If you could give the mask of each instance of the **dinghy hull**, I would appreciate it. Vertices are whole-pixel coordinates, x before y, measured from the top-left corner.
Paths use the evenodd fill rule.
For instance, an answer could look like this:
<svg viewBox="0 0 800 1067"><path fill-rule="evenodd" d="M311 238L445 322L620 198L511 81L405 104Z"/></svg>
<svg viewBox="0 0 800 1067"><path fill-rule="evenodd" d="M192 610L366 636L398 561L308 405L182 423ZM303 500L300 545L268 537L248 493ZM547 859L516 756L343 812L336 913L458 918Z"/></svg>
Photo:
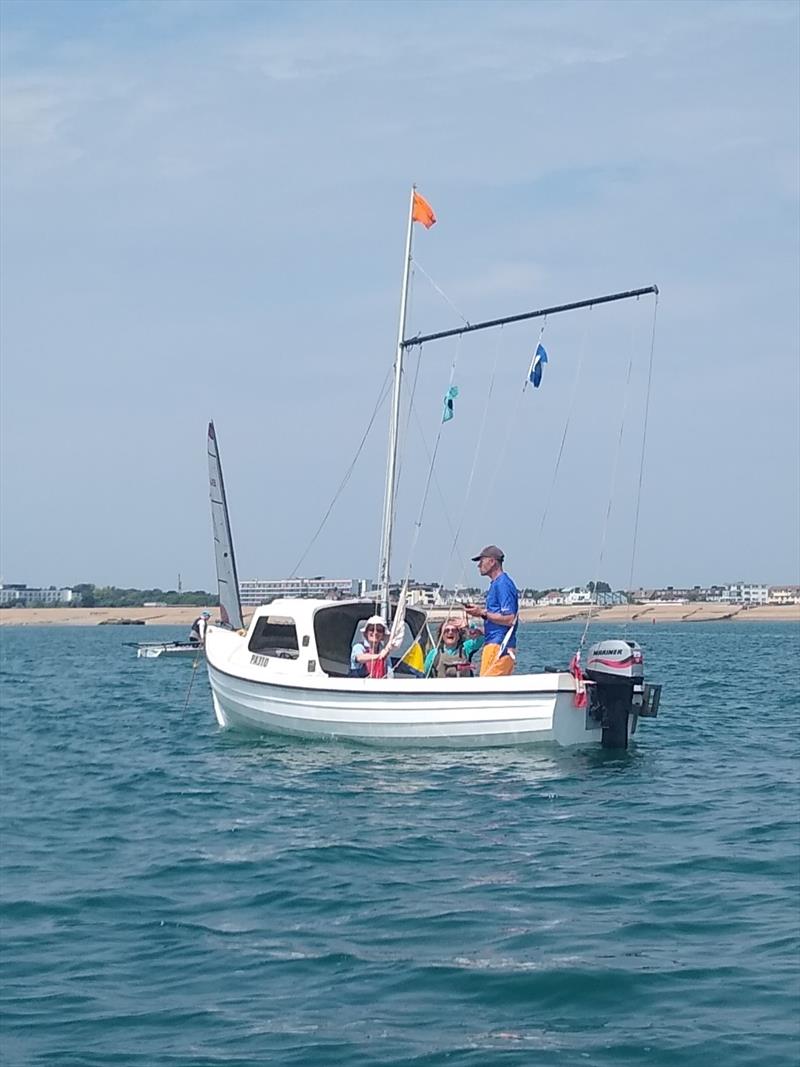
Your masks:
<svg viewBox="0 0 800 1067"><path fill-rule="evenodd" d="M144 643L137 646L137 658L157 658L166 657L171 659L178 658L187 658L191 660L202 653L202 647L195 644L174 642L170 643Z"/></svg>

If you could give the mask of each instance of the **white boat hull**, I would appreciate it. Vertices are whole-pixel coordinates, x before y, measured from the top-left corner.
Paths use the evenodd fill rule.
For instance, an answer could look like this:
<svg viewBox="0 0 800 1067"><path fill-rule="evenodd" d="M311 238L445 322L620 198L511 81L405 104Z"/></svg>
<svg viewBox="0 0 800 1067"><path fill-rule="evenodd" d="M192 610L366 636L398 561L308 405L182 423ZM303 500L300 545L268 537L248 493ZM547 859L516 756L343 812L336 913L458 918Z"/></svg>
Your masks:
<svg viewBox="0 0 800 1067"><path fill-rule="evenodd" d="M216 717L221 726L322 739L339 739L383 745L455 747L507 746L546 741L567 745L599 744L602 727L582 709L575 707L575 680L566 672L493 678L430 679L410 678L377 679L335 678L310 674L298 676L296 662L269 659L265 665L253 665L240 653L242 638L217 630L207 636L206 655ZM219 654L227 644L232 651L226 662Z"/></svg>
<svg viewBox="0 0 800 1067"><path fill-rule="evenodd" d="M202 653L202 649L195 645L168 643L154 643L150 644L140 644L137 648L137 658L159 658L163 656L171 658L193 658Z"/></svg>

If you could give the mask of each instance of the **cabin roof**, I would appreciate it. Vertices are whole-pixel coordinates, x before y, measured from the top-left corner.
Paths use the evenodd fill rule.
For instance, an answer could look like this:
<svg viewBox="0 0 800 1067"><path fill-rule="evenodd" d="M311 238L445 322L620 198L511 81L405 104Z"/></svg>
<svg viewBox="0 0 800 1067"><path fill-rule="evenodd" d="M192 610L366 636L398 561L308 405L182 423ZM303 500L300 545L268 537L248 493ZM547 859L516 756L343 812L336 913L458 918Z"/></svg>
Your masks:
<svg viewBox="0 0 800 1067"><path fill-rule="evenodd" d="M317 598L279 598L256 608L251 619L251 626L255 619L267 616L277 616L283 618L291 618L299 626L312 626L315 615L323 609L337 609L357 607L363 610L366 617L376 611L374 598L354 598L337 600ZM408 605L406 609L408 616L420 614L424 617L424 612L418 607Z"/></svg>
<svg viewBox="0 0 800 1067"><path fill-rule="evenodd" d="M367 607L374 604L373 600L355 598L338 600L319 598L290 598L277 598L268 604L261 605L255 609L253 617L276 616L289 617L299 623L310 622L318 611L325 608L332 608L356 605Z"/></svg>

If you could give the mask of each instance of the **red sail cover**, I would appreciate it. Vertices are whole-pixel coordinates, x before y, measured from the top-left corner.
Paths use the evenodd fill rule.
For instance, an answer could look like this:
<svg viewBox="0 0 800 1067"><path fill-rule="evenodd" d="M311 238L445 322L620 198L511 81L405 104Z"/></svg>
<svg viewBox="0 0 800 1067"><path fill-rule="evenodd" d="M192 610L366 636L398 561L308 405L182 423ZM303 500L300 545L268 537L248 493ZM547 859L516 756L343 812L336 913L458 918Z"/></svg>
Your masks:
<svg viewBox="0 0 800 1067"><path fill-rule="evenodd" d="M574 706L577 708L585 708L587 704L587 695L583 672L580 666L580 652L578 651L573 656L569 666L569 671L576 681L576 690L574 698Z"/></svg>

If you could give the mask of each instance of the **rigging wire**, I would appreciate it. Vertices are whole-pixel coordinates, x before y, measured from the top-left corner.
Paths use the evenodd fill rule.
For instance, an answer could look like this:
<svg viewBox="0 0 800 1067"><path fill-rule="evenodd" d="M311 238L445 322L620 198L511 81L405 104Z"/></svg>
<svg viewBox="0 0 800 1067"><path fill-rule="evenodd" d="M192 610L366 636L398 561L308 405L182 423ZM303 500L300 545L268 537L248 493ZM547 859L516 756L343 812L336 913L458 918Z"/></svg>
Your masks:
<svg viewBox="0 0 800 1067"><path fill-rule="evenodd" d="M376 573L379 579L374 591L375 614L379 614L383 595L384 564L386 567L386 577L388 582L391 551L391 538L384 544L384 535L393 529L396 513L396 504L401 472L398 465L395 474L391 500L386 498L384 520L388 520L388 529L382 528ZM413 316L416 274L415 264L411 252L411 245L409 242L406 281L405 319L407 323ZM397 415L397 424L394 426L394 406L390 431L390 443L393 431L396 435L393 446L387 449L385 483L388 492L389 473L392 467L392 452L396 461L398 453L402 464L400 409L398 404ZM405 372L402 364L403 350L401 344L396 350L391 366L392 371L396 370L400 360L399 379L396 383L399 394L398 401L402 400L402 385ZM401 318L404 313L401 306Z"/></svg>
<svg viewBox="0 0 800 1067"><path fill-rule="evenodd" d="M435 486L444 517L451 535L457 536L454 531L444 494L434 467L433 472L433 482ZM420 434L420 438L429 461L431 463L431 451L428 446L419 415L415 408L414 414ZM452 597L447 606L448 610L445 622L451 618L455 604L455 597ZM410 578L413 561L413 553L409 553L406 580Z"/></svg>
<svg viewBox="0 0 800 1067"><path fill-rule="evenodd" d="M654 358L658 304L658 294L656 292L653 313L646 393L638 481L636 500L631 560L628 587L629 593L632 592L637 543L644 469L649 413ZM631 620L631 603L629 598L627 615L624 631L625 635Z"/></svg>
<svg viewBox="0 0 800 1067"><path fill-rule="evenodd" d="M580 348L578 364L574 380L566 418L557 456L552 478L545 501L538 531L534 555L538 554L546 520L552 501L570 424L578 394L578 388L585 355L589 328L589 319L587 315ZM593 309L589 307L588 311L590 314Z"/></svg>
<svg viewBox="0 0 800 1067"><path fill-rule="evenodd" d="M414 259L414 264L428 281L435 290L447 303L451 307L466 326L470 326L469 322L450 298L427 272L418 260Z"/></svg>
<svg viewBox="0 0 800 1067"><path fill-rule="evenodd" d="M408 556L408 562L406 570L406 580L410 575L414 554L419 537L432 481L434 476L436 462L444 423L440 421L430 461L424 489L417 519L414 526L414 532ZM456 350L451 363L450 374L448 385L448 390L452 385L461 349L461 338L459 337L457 343Z"/></svg>
<svg viewBox="0 0 800 1067"><path fill-rule="evenodd" d="M501 326L497 341L491 375L480 426L473 453L472 463L465 492L461 516L452 541L449 554L444 569L446 573L458 547L458 539L462 531L465 521L484 433L487 421L489 408L494 388L498 363L504 335L504 326ZM462 558L461 569L461 575L464 580L464 585L468 585L467 578L466 565Z"/></svg>
<svg viewBox="0 0 800 1067"><path fill-rule="evenodd" d="M454 531L444 496L435 469L436 454L441 436L441 423L433 454L428 447L417 411L414 407L414 415L420 431L420 438L429 460L429 478L432 477L437 490L443 513L452 537L451 547L445 567L449 566L458 545L458 540L466 517L468 504L487 418L495 381L503 334L502 328L496 346L490 382L484 406L480 429L473 453L473 458L459 524ZM427 493L426 492L409 555L406 574L406 581L410 577L416 544L421 528ZM445 621L449 620L456 605L455 590L448 603L448 613ZM459 353L458 348L451 367L451 385ZM465 586L467 582L466 567L462 560L461 571Z"/></svg>
<svg viewBox="0 0 800 1067"><path fill-rule="evenodd" d="M508 424L508 428L505 440L496 465L496 472L489 485L487 496L487 509L492 500L492 495L496 487L498 475L503 469L511 440L516 430L519 419L522 399L526 391L528 379L527 373L522 387L517 396L517 401ZM539 332L536 347L541 343L547 323L547 316L544 316Z"/></svg>
<svg viewBox="0 0 800 1067"><path fill-rule="evenodd" d="M413 402L417 387L421 365L422 349L420 345L413 380L405 426L404 434L398 429L397 451L398 459L393 498L391 502L391 522L393 528L396 521L396 512L399 489L402 477L404 452L401 446L402 441L408 439L408 434ZM419 265L412 258L407 300L407 321L413 321L414 305L414 300L416 293L416 270ZM379 613L382 591L376 586L374 602L375 614ZM379 555L377 573L381 575L383 563L382 555ZM401 373L401 388L406 372L404 366ZM394 369L394 361L391 368Z"/></svg>
<svg viewBox="0 0 800 1067"><path fill-rule="evenodd" d="M201 643L199 646L192 665L192 672L187 690L186 696L182 710L181 718L184 718L189 702L203 647Z"/></svg>
<svg viewBox="0 0 800 1067"><path fill-rule="evenodd" d="M616 488L617 478L624 434L625 423L630 393L630 386L634 357L634 344L635 322L632 322L629 356L624 391L621 417L609 491L609 497L602 529L599 553L594 581L595 588L588 606L586 621L579 645L579 650L583 649L591 621L596 599L596 589L604 557L607 536Z"/></svg>
<svg viewBox="0 0 800 1067"><path fill-rule="evenodd" d="M458 547L458 540L464 525L476 469L495 381L498 362L502 343L504 327L502 325L497 341L490 380L478 435L473 452L472 464L465 492L461 515L457 528L453 531L444 501L442 500L444 511L452 537L450 551L443 570L446 574ZM456 589L454 588L447 604L447 614L440 628L440 634L453 615L457 605ZM468 580L465 557L459 552L461 560L460 567L463 587L468 587Z"/></svg>
<svg viewBox="0 0 800 1067"><path fill-rule="evenodd" d="M377 401L353 458L330 502L313 536L290 573L290 577L294 577L321 533L339 497L348 483L368 437L378 413L387 395L391 369L390 367L386 373L378 395Z"/></svg>
<svg viewBox="0 0 800 1067"><path fill-rule="evenodd" d="M405 422L405 438L407 441L409 432L412 412L415 412L414 403L421 366L422 352L421 345L418 350L417 359L409 400L407 414ZM404 452L400 450L399 455L396 485L395 499L393 503L393 523L396 519L396 514L397 494L401 480L404 460Z"/></svg>
<svg viewBox="0 0 800 1067"><path fill-rule="evenodd" d="M456 550L465 519L494 385L502 337L502 323L479 434L476 443L461 516L454 531L435 469L443 429L440 422L432 453L427 445L414 402L421 365L422 345L419 349L405 429L408 436L412 412L420 430L420 438L430 461L419 512L409 553L406 580L410 577L413 557L420 534L431 486L435 483L446 521L453 537L448 560L448 567ZM582 339L578 365L552 477L539 526L537 544L541 541L557 480L574 409L587 346L589 323L587 319ZM624 399L608 502L602 531L597 570L598 575L602 566L615 493L629 400L633 363L633 326L630 352L625 382ZM635 561L652 379L658 298L656 293L652 332L642 444L631 562L631 585ZM528 379L526 374L496 468L496 473L489 486L489 494L496 488L497 474L502 470L519 418L521 399L527 389ZM416 259L413 264L468 326L468 322L446 294L427 273ZM461 335L458 334L459 344L451 365L449 385L452 385L460 352ZM581 644L583 648L591 619L594 600L590 603ZM541 344L548 318L544 315L536 346ZM462 563L462 577L467 577Z"/></svg>
<svg viewBox="0 0 800 1067"><path fill-rule="evenodd" d="M438 480L435 476L435 465L443 425L440 423L432 455L421 432L421 436L429 461L429 469L420 512L413 537L406 570L406 582L410 576L413 556L418 539L432 479L434 479L451 533L452 527ZM466 326L470 326L469 321L450 298L416 258L412 258L412 283L416 270L419 270L432 287L454 311ZM488 404L493 386L500 346L498 341L489 396L486 404L478 442L473 457L473 461L469 484L470 490L474 474L480 442L482 437L488 411ZM422 345L418 349L418 357L409 405L406 432L408 432L412 410L419 424L419 418L414 406L414 402L422 355ZM457 350L452 363L448 388L452 385L460 349L461 337L459 334ZM466 499L465 501L462 518L454 538L454 542L450 554L451 559L457 543L458 536L466 514ZM399 484L402 461L402 451L395 491L395 498L392 503L393 515L397 500L397 488ZM466 579L466 572L462 564L462 575ZM545 318L540 335L540 341L544 328Z"/></svg>
<svg viewBox="0 0 800 1067"><path fill-rule="evenodd" d="M436 282L416 258L412 258L412 282L418 269L433 288L455 312L467 327L469 322L452 300ZM422 345L418 349L417 362L408 407L408 414L406 422L406 438L409 429L412 411L419 425L419 417L414 404L422 357ZM421 436L429 461L429 469L428 482L422 507L423 511L431 478L435 464L435 457L441 434L441 424L438 432L433 455L432 457L420 427ZM399 487L403 465L403 452L401 451L396 482L395 497L392 503L393 523L396 519L397 494ZM409 554L406 571L406 582L410 577L414 550L419 534L419 525ZM450 384L451 386L460 349L460 339L451 368ZM448 520L448 524L452 530L440 486L436 478L436 486ZM421 527L421 514L419 523Z"/></svg>
<svg viewBox="0 0 800 1067"><path fill-rule="evenodd" d="M450 516L444 494L438 476L434 469L433 478L433 483L436 488L444 517L451 535L455 536L454 528ZM414 413L415 419L420 436L420 440L423 446L427 458L430 464L432 454L424 435L424 429L417 411L415 408ZM409 575L412 565L411 558L409 558L408 567Z"/></svg>

